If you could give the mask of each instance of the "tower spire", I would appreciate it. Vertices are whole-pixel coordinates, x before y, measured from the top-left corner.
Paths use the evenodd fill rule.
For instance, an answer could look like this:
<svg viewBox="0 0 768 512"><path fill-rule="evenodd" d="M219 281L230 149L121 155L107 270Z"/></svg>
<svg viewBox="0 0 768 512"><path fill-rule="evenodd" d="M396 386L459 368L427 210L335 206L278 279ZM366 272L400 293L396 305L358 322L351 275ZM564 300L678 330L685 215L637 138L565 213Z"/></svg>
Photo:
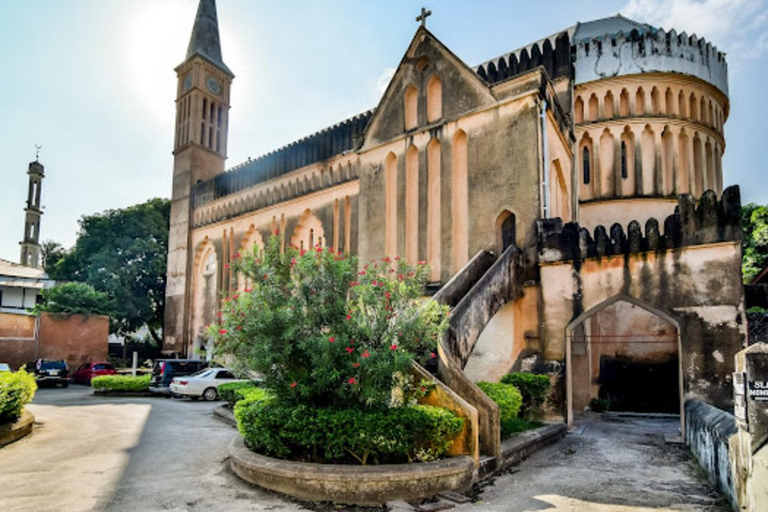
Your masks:
<svg viewBox="0 0 768 512"><path fill-rule="evenodd" d="M200 0L198 9L187 52L186 61L197 55L202 57L232 76L232 73L223 61L221 47L216 5L215 0Z"/></svg>
<svg viewBox="0 0 768 512"><path fill-rule="evenodd" d="M41 187L44 176L44 167L39 161L39 147L36 146L37 151L36 160L30 163L28 168L29 184L25 212L25 217L24 234L20 243L21 247L20 263L25 266L36 268L40 267L41 246L39 241L40 235L40 222L42 214L41 202Z"/></svg>

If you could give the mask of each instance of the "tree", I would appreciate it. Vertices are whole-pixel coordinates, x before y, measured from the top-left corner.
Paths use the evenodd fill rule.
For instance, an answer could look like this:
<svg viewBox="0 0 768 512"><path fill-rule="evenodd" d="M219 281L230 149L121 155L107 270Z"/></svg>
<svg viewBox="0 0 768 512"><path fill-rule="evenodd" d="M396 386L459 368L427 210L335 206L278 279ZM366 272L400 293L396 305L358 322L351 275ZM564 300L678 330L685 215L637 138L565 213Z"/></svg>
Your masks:
<svg viewBox="0 0 768 512"><path fill-rule="evenodd" d="M750 203L742 207L743 238L742 243L742 270L744 283L748 282L756 276L768 263L768 207L755 204L756 203Z"/></svg>
<svg viewBox="0 0 768 512"><path fill-rule="evenodd" d="M64 314L103 315L110 315L113 311L111 302L106 293L98 292L91 286L85 283L70 282L57 285L52 288L43 290L43 302L34 309L38 312L46 312Z"/></svg>
<svg viewBox="0 0 768 512"><path fill-rule="evenodd" d="M42 263L43 267L47 272L56 265L57 262L67 253L61 244L52 240L44 240L41 245L42 255Z"/></svg>
<svg viewBox="0 0 768 512"><path fill-rule="evenodd" d="M163 322L169 223L170 219L170 200L156 198L141 204L122 209L111 210L98 214L82 217L79 222L80 230L75 246L62 257L48 271L50 277L57 280L86 282L98 291L103 292L115 303L112 315L112 331L124 335L132 333L146 325L158 346L162 345L160 330Z"/></svg>

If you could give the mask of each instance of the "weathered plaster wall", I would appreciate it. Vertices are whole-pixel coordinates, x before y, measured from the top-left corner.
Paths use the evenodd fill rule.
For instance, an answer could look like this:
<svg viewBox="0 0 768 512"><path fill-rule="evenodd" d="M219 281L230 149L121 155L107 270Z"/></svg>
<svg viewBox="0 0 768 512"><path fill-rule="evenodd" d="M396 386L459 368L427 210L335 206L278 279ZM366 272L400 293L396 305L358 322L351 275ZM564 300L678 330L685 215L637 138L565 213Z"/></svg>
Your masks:
<svg viewBox="0 0 768 512"><path fill-rule="evenodd" d="M104 361L108 359L109 316L93 316L73 315L66 317L58 317L49 313L42 313L40 316L38 357L50 359L65 359L71 371L86 362L95 361Z"/></svg>
<svg viewBox="0 0 768 512"><path fill-rule="evenodd" d="M723 492L735 510L741 510L737 496L737 483L730 463L729 452L729 440L737 431L736 423L733 415L697 400L690 400L685 403L685 441L711 481Z"/></svg>

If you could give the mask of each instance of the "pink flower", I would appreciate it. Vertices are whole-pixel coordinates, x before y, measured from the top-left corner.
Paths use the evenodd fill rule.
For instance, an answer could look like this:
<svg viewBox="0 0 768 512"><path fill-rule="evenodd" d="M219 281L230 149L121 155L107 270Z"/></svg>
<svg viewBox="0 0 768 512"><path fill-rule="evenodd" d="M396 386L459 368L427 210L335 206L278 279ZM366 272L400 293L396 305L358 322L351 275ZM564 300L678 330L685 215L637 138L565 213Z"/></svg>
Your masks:
<svg viewBox="0 0 768 512"><path fill-rule="evenodd" d="M306 249L302 249L300 252L300 256L304 256L306 253L307 252Z"/></svg>
<svg viewBox="0 0 768 512"><path fill-rule="evenodd" d="M237 300L239 297L238 293L237 295L236 293L232 298L232 300Z"/></svg>
<svg viewBox="0 0 768 512"><path fill-rule="evenodd" d="M323 248L322 247L318 245L316 249L316 250L318 253L322 253L323 252Z"/></svg>
<svg viewBox="0 0 768 512"><path fill-rule="evenodd" d="M346 320L351 320L352 316L351 318L351 315L347 315L346 318Z"/></svg>
<svg viewBox="0 0 768 512"><path fill-rule="evenodd" d="M328 338L328 341L331 343L335 342L335 337L332 336Z"/></svg>
<svg viewBox="0 0 768 512"><path fill-rule="evenodd" d="M291 388L293 388L297 387L297 382L292 382L290 385Z"/></svg>
<svg viewBox="0 0 768 512"><path fill-rule="evenodd" d="M433 351L430 355L431 358L433 359L437 358L437 354L434 352Z"/></svg>
<svg viewBox="0 0 768 512"><path fill-rule="evenodd" d="M390 292L385 292L385 294L384 294L386 299L388 300L392 297L391 296Z"/></svg>
<svg viewBox="0 0 768 512"><path fill-rule="evenodd" d="M357 382L355 378L356 377L352 377L347 380L348 384L353 385L357 383Z"/></svg>
<svg viewBox="0 0 768 512"><path fill-rule="evenodd" d="M419 262L418 260L418 265L426 265L426 262L422 260L420 260Z"/></svg>
<svg viewBox="0 0 768 512"><path fill-rule="evenodd" d="M360 271L357 273L360 275L366 275L366 271L364 270Z"/></svg>
<svg viewBox="0 0 768 512"><path fill-rule="evenodd" d="M351 365L355 368L359 368L360 367L360 363L358 362L356 362Z"/></svg>
<svg viewBox="0 0 768 512"><path fill-rule="evenodd" d="M395 261L397 261L401 260L401 257L399 256L397 256L393 259L395 259Z"/></svg>
<svg viewBox="0 0 768 512"><path fill-rule="evenodd" d="M361 357L366 358L370 357L370 353L366 350L361 354Z"/></svg>
<svg viewBox="0 0 768 512"><path fill-rule="evenodd" d="M236 253L233 255L233 259L238 259L242 256L238 253Z"/></svg>
<svg viewBox="0 0 768 512"><path fill-rule="evenodd" d="M229 269L229 264L226 264L225 262L224 267L225 269Z"/></svg>
<svg viewBox="0 0 768 512"><path fill-rule="evenodd" d="M253 291L253 289L251 288L245 288L244 291L245 293L249 293Z"/></svg>
<svg viewBox="0 0 768 512"><path fill-rule="evenodd" d="M221 334L226 334L228 332L227 329L222 329L218 332Z"/></svg>
<svg viewBox="0 0 768 512"><path fill-rule="evenodd" d="M291 265L292 267L296 265L297 262L295 258L292 258L291 261Z"/></svg>
<svg viewBox="0 0 768 512"><path fill-rule="evenodd" d="M352 354L354 351L355 350L351 347L347 347L346 350L348 354Z"/></svg>
<svg viewBox="0 0 768 512"><path fill-rule="evenodd" d="M397 350L398 346L399 345L393 344L390 346L390 350L394 351Z"/></svg>

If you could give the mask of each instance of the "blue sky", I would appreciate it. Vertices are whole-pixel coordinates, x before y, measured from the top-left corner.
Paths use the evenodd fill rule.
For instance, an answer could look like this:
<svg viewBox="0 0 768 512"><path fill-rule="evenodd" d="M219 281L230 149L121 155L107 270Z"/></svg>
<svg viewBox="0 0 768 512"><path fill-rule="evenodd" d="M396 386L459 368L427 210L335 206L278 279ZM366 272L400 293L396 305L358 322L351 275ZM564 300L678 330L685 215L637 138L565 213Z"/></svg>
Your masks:
<svg viewBox="0 0 768 512"><path fill-rule="evenodd" d="M725 184L741 184L743 200L768 203L768 188L758 151L765 151L768 110L763 84L767 81L768 7L765 0L692 0L564 1L535 2L475 0L381 0L217 0L224 60L237 76L233 85L228 168L376 105L388 77L401 58L417 26L414 18L423 4L433 11L428 23L430 30L471 66L575 24L621 12L637 20L706 37L728 54L732 113L726 125ZM0 258L17 260L23 227L28 163L34 159L35 143L42 144L41 162L46 165L43 199L42 237L70 246L75 242L78 217L112 208L126 207L153 197L169 197L171 184L175 78L173 68L183 60L198 0L3 0L0 4L0 97L4 98L0 128L0 220Z"/></svg>

